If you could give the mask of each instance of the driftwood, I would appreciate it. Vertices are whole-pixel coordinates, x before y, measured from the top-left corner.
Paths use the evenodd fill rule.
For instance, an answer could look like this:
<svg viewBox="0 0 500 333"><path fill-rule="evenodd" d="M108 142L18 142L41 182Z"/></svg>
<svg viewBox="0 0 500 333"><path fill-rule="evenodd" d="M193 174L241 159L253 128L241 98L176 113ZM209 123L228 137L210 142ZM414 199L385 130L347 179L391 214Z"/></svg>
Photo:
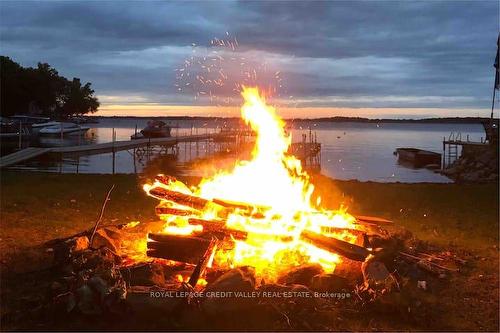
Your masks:
<svg viewBox="0 0 500 333"><path fill-rule="evenodd" d="M371 252L367 249L363 247L340 240L335 238L329 237L316 233L309 231L303 231L300 237L304 240L319 248L332 252L336 253L352 260L360 261L364 261Z"/></svg>
<svg viewBox="0 0 500 333"><path fill-rule="evenodd" d="M149 233L148 238L152 240L147 242L147 255L150 257L154 257L193 264L197 264L206 251L210 244L210 240L198 237L163 234L159 234Z"/></svg>

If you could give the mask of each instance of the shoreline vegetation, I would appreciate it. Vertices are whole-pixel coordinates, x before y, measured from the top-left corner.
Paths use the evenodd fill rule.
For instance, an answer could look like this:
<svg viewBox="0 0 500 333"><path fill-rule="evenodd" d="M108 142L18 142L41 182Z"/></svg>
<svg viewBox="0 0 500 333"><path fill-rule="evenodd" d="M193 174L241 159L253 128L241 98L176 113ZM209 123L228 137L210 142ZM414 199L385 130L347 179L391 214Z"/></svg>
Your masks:
<svg viewBox="0 0 500 333"><path fill-rule="evenodd" d="M358 117L348 117L334 116L336 117L318 118L285 118L284 121L297 122L304 122L308 121L323 122L339 122L374 123L426 123L449 124L481 124L485 122L489 122L491 118L483 117L453 117L433 118L411 119L368 118ZM179 120L213 120L236 121L241 121L241 118L237 117L192 116L99 116L93 115L88 118L105 119L156 119ZM499 118L494 118L493 120L494 124L499 125Z"/></svg>
<svg viewBox="0 0 500 333"><path fill-rule="evenodd" d="M336 210L343 203L350 213L377 216L394 220L396 225L409 230L417 239L453 253L467 262L462 271L452 275L443 284L431 291L419 291L421 299L432 304L432 308L421 309L426 319L409 322L398 316L380 316L375 313L368 313L362 319L355 316L343 324L356 330L368 330L375 319L385 330L483 330L496 331L498 327L498 282L499 200L498 183L484 184L384 183L334 180L321 175L312 175L311 180L325 207ZM25 297L31 293L44 293L44 286L40 286L34 272L48 267L49 254L43 250L43 243L54 238L66 237L91 228L94 224L107 191L112 184L116 184L101 225L110 225L138 221L145 222L157 220L153 210L157 202L143 193L141 186L148 179L134 175L64 174L60 175L34 172L1 171L1 226L0 231L2 320L23 306L21 294ZM3 329L36 329L35 323L9 321L3 320ZM198 184L199 178L193 177L178 177L189 184Z"/></svg>

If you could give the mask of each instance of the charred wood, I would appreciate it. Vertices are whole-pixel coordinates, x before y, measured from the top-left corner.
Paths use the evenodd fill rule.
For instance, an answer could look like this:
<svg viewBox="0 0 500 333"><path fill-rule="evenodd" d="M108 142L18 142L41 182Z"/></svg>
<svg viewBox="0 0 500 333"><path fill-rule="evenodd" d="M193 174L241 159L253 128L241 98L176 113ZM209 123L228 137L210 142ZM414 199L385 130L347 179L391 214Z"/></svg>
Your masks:
<svg viewBox="0 0 500 333"><path fill-rule="evenodd" d="M199 278L203 275L207 266L213 258L214 254L217 249L218 241L216 238L213 238L204 254L199 261L189 279L188 284L194 288L198 282Z"/></svg>
<svg viewBox="0 0 500 333"><path fill-rule="evenodd" d="M193 264L197 264L206 251L210 244L210 240L198 237L161 234L154 234L152 233L147 236L153 241L148 241L147 246L147 256L160 258Z"/></svg>
<svg viewBox="0 0 500 333"><path fill-rule="evenodd" d="M310 231L303 231L300 238L306 241L317 247L328 251L337 253L343 256L352 260L360 261L364 261L369 254L371 254L369 250L363 247L340 240L335 238L329 237L324 236Z"/></svg>
<svg viewBox="0 0 500 333"><path fill-rule="evenodd" d="M357 216L353 216L356 218L356 222L361 224L378 225L393 225L394 223L393 221L377 217L367 216L363 216L359 215Z"/></svg>
<svg viewBox="0 0 500 333"><path fill-rule="evenodd" d="M187 216L192 216L190 215L196 216L197 212L193 210L184 209L167 207L161 207L159 206L155 208L155 211L157 215L166 215Z"/></svg>
<svg viewBox="0 0 500 333"><path fill-rule="evenodd" d="M183 206L184 206L199 210L203 210L209 202L208 200L192 195L170 190L160 187L154 187L149 190L149 194L158 199L163 200L171 201Z"/></svg>
<svg viewBox="0 0 500 333"><path fill-rule="evenodd" d="M226 222L223 220L208 220L197 218L189 218L188 222L192 225L202 225L205 232L212 233L219 236L231 236L236 239L242 240L246 239L248 235L247 232L233 229L226 228Z"/></svg>

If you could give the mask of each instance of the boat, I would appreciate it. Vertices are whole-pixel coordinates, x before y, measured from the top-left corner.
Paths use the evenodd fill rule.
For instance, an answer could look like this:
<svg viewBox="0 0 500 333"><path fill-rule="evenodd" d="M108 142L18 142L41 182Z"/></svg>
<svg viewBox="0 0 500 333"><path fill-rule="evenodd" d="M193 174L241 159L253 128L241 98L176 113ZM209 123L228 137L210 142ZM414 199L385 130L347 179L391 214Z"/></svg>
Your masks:
<svg viewBox="0 0 500 333"><path fill-rule="evenodd" d="M8 118L14 120L23 124L30 125L46 122L50 120L50 118L46 117L31 116L25 115L13 115Z"/></svg>
<svg viewBox="0 0 500 333"><path fill-rule="evenodd" d="M171 137L171 127L166 124L165 122L157 120L151 120L147 122L147 126L138 133L131 136L131 139L156 138Z"/></svg>
<svg viewBox="0 0 500 333"><path fill-rule="evenodd" d="M59 123L56 125L42 127L39 131L39 135L56 135L76 133L84 133L90 129L90 127L82 126L72 123Z"/></svg>
<svg viewBox="0 0 500 333"><path fill-rule="evenodd" d="M36 123L31 125L33 129L34 128L40 128L52 126L58 126L62 123L61 122L55 121L50 121L48 122Z"/></svg>
<svg viewBox="0 0 500 333"><path fill-rule="evenodd" d="M441 154L435 152L414 148L397 148L395 152L398 156L398 160L401 162L410 164L414 167L418 168L423 167L435 166L440 167L441 163Z"/></svg>
<svg viewBox="0 0 500 333"><path fill-rule="evenodd" d="M3 139L19 138L19 136L27 136L32 135L28 124L24 123L18 120L20 119L14 118L15 119L2 117L0 119L0 137Z"/></svg>

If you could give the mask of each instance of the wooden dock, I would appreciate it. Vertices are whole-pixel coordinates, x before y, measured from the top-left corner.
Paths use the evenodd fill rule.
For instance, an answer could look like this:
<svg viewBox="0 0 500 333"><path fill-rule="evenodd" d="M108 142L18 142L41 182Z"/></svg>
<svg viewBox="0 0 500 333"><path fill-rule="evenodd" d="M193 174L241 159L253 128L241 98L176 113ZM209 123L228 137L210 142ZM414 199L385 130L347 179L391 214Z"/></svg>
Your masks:
<svg viewBox="0 0 500 333"><path fill-rule="evenodd" d="M462 140L462 136L461 133L457 133L451 132L448 138L444 137L443 140L443 153L442 164L441 168L445 169L451 165L461 156L461 150L465 147L485 147L489 145L489 143L481 138L481 141L479 142L470 141L468 135L466 136L466 140Z"/></svg>
<svg viewBox="0 0 500 333"><path fill-rule="evenodd" d="M30 147L2 157L0 159L0 168L7 167L37 157L47 154L54 154L78 156L85 155L90 155L134 149L134 148L158 146L173 146L181 142L188 142L208 140L218 138L225 135L220 133L205 134L184 136L162 138L141 139L133 140L108 142L99 144L83 145L63 147L44 148L36 147Z"/></svg>
<svg viewBox="0 0 500 333"><path fill-rule="evenodd" d="M28 160L45 154L51 151L53 149L51 148L29 147L8 155L0 158L0 168L1 168L16 164L20 162Z"/></svg>

